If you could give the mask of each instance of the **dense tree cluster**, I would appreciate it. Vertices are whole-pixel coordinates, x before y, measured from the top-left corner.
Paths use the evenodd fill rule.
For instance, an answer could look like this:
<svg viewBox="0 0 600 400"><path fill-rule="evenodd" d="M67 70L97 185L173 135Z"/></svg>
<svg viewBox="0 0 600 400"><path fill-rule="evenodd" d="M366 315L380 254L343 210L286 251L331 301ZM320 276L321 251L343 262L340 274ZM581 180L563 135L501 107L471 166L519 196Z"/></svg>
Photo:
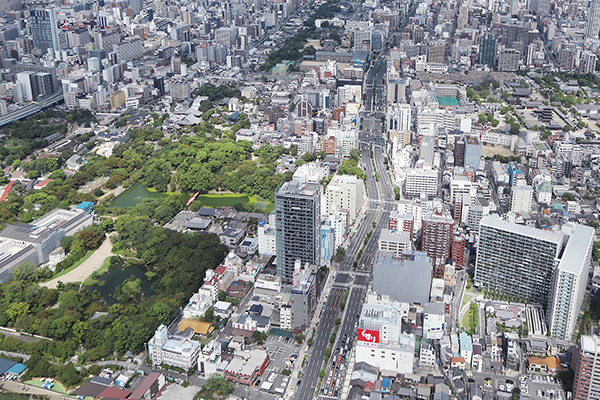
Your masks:
<svg viewBox="0 0 600 400"><path fill-rule="evenodd" d="M204 85L197 89L196 94L199 96L207 96L210 101L217 101L226 98L236 97L239 98L241 97L240 90L231 88L227 86L223 85L218 86L212 85Z"/></svg>
<svg viewBox="0 0 600 400"><path fill-rule="evenodd" d="M39 269L26 267L10 281L0 286L0 324L30 333L53 338L53 342L43 341L26 344L10 340L10 350L23 349L33 356L27 364L35 376L54 376L67 385L78 383L82 377L72 369L49 364L50 355L55 362L65 362L81 348L85 349L79 360L97 360L123 354L128 351L137 352L141 351L160 323L169 323L177 310L202 283L207 269L216 267L223 259L227 250L216 235L184 234L154 226L150 215L144 214L153 208L144 202L116 219L115 226L119 238L114 250L129 249L134 257L126 261L145 270L154 294L145 298L140 290L141 280L133 275L117 288L112 296L118 302L111 307L99 293L60 284L56 290L41 287L36 283L39 278ZM63 241L63 245L73 253L98 246L100 233L95 227ZM108 313L98 318L90 318L97 312ZM110 260L112 264L119 263L117 256ZM172 198L161 199L166 205ZM152 203L155 208L160 208L161 204ZM0 349L5 347L0 340Z"/></svg>
<svg viewBox="0 0 600 400"><path fill-rule="evenodd" d="M7 164L11 164L16 160L20 160L25 158L36 150L47 145L47 142L42 139L54 133L66 133L68 128L67 123L72 122L82 125L98 121L89 110L73 110L66 112L58 112L52 109L49 109L45 111L32 116L27 119L15 121L10 124L0 128L0 137L5 138L0 141L0 161L4 161Z"/></svg>
<svg viewBox="0 0 600 400"><path fill-rule="evenodd" d="M260 160L251 160L252 153L251 143L246 141L235 142L229 139L213 141L197 136L192 137L183 135L177 143L171 143L155 153L142 169L140 176L143 184L162 192L169 189L184 192L197 192L206 193L212 189L227 190L237 193L246 193L250 195L259 195L264 198L268 199L272 198L275 191L283 181L291 179L291 172L283 174L275 174L276 167L275 161L284 151L282 147L272 148L269 144L264 145L256 152Z"/></svg>

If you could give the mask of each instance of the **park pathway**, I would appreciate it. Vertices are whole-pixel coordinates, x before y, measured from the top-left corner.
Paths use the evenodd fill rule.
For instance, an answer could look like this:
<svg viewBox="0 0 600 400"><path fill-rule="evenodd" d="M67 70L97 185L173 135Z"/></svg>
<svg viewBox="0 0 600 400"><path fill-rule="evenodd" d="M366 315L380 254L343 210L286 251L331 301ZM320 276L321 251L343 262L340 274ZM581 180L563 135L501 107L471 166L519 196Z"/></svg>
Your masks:
<svg viewBox="0 0 600 400"><path fill-rule="evenodd" d="M109 236L107 236L101 246L86 260L79 266L66 274L51 280L40 285L50 288L55 289L59 281L66 283L82 282L94 272L100 268L106 258L112 255L112 244Z"/></svg>

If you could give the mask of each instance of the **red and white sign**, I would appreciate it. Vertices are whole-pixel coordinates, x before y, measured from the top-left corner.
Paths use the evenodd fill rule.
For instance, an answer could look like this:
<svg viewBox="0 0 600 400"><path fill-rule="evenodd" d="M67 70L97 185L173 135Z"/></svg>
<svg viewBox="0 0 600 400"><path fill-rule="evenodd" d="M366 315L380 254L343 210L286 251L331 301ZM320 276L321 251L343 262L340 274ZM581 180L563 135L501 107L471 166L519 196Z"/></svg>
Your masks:
<svg viewBox="0 0 600 400"><path fill-rule="evenodd" d="M369 345L372 346L378 346L379 342L379 331L363 329L359 329L358 331L358 335L357 340L363 344Z"/></svg>

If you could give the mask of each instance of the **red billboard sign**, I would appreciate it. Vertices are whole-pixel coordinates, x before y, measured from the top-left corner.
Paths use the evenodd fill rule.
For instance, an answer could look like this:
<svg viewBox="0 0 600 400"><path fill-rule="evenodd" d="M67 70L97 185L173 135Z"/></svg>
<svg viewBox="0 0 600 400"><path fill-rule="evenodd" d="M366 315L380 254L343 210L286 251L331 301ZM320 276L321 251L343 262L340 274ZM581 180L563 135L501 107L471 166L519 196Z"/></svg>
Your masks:
<svg viewBox="0 0 600 400"><path fill-rule="evenodd" d="M358 329L358 336L357 340L361 342L363 342L363 344L376 345L380 344L379 343L379 331L363 329Z"/></svg>

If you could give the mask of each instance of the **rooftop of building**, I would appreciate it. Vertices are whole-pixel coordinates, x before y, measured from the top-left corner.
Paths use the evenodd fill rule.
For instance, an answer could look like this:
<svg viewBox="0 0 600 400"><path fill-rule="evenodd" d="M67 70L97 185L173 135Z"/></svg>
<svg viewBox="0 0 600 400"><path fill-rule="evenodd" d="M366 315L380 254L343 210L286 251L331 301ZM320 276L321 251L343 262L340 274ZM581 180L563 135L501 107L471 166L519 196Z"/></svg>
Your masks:
<svg viewBox="0 0 600 400"><path fill-rule="evenodd" d="M580 347L583 353L584 352L592 353L596 354L600 354L600 336L596 335L582 335L580 341Z"/></svg>
<svg viewBox="0 0 600 400"><path fill-rule="evenodd" d="M245 376L252 376L256 369L260 368L268 357L268 353L262 349L253 349L247 352L241 351L237 351L234 357L226 368L226 371L233 374Z"/></svg>
<svg viewBox="0 0 600 400"><path fill-rule="evenodd" d="M284 182L277 191L277 195L283 196L287 195L306 196L310 197L314 196L316 192L320 191L320 185L317 183L303 183L292 181Z"/></svg>
<svg viewBox="0 0 600 400"><path fill-rule="evenodd" d="M447 106L454 107L458 107L461 105L456 97L446 97L440 96L438 97L437 97L439 105L443 107L449 107Z"/></svg>
<svg viewBox="0 0 600 400"><path fill-rule="evenodd" d="M589 268L589 262L587 259L592 244L594 240L595 233L595 229L591 227L583 225L575 225L572 233L569 238L559 264L559 269L563 271L575 274L580 274L583 268L586 272Z"/></svg>
<svg viewBox="0 0 600 400"><path fill-rule="evenodd" d="M382 228L379 239L380 241L402 243L410 243L410 233L408 232L395 230L383 229Z"/></svg>
<svg viewBox="0 0 600 400"><path fill-rule="evenodd" d="M558 244L562 241L563 234L547 230L543 230L519 224L501 219L498 215L489 215L483 217L480 222L480 225L490 227L528 237Z"/></svg>

